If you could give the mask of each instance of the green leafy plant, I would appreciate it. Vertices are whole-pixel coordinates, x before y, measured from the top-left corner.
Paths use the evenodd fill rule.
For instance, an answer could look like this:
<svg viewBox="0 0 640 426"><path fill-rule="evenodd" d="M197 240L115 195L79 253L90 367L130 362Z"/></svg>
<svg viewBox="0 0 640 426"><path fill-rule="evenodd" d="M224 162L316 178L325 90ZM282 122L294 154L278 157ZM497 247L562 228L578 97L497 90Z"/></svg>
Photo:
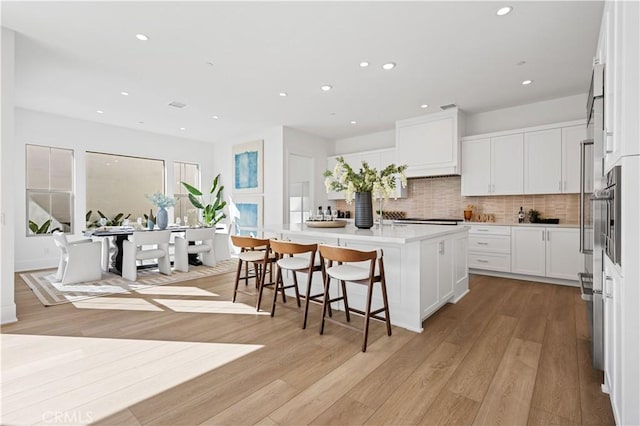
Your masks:
<svg viewBox="0 0 640 426"><path fill-rule="evenodd" d="M536 210L532 209L531 208L528 212L529 219L531 223L537 223L539 220L540 214L541 213Z"/></svg>
<svg viewBox="0 0 640 426"><path fill-rule="evenodd" d="M105 219L106 221L105 226L122 226L124 219L128 219L131 215L131 212L124 217L124 213L120 213L116 214L113 218L109 218L104 214L101 211L97 210L98 217L94 220L91 219L93 211L89 210L85 216L85 220L87 224L88 229L100 227L99 219Z"/></svg>
<svg viewBox="0 0 640 426"><path fill-rule="evenodd" d="M362 166L357 172L340 156L333 171L329 170L325 170L323 174L325 178L325 185L327 192L334 191L345 191L346 195L346 202L350 204L354 197L354 193L359 192L371 192L374 198L382 198L387 199L396 187L396 175L400 174L401 185L406 188L406 180L405 171L407 167L406 165L397 166L392 163L379 172L375 168L371 168L366 161L362 161Z"/></svg>
<svg viewBox="0 0 640 426"><path fill-rule="evenodd" d="M214 226L227 216L222 211L228 202L222 200L222 192L224 188L222 185L218 187L220 177L219 173L214 179L209 193L208 202L205 204L203 193L198 189L191 185L185 182L181 182L189 193L189 199L192 205L197 208L202 210L202 214L203 222L208 226Z"/></svg>
<svg viewBox="0 0 640 426"><path fill-rule="evenodd" d="M49 230L49 228L51 224L51 219L45 221L42 225L38 225L35 221L29 220L29 229L35 234L45 234L52 233L55 231L62 231L59 227Z"/></svg>

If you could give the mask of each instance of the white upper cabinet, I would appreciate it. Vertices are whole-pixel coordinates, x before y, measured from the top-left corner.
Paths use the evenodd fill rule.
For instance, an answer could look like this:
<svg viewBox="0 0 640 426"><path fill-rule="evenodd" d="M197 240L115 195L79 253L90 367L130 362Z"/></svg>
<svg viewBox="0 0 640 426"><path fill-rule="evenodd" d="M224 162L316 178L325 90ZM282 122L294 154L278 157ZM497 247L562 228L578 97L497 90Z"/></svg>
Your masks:
<svg viewBox="0 0 640 426"><path fill-rule="evenodd" d="M522 194L523 190L523 136L521 132L516 134L479 139L464 140L461 144L462 162L461 192L463 196L480 195L495 195Z"/></svg>
<svg viewBox="0 0 640 426"><path fill-rule="evenodd" d="M525 145L524 189L526 194L543 194L558 193L562 192L562 164L561 129L552 129L525 133L524 147Z"/></svg>
<svg viewBox="0 0 640 426"><path fill-rule="evenodd" d="M523 190L523 136L522 133L491 138L492 142L492 195L500 195L521 194Z"/></svg>
<svg viewBox="0 0 640 426"><path fill-rule="evenodd" d="M399 164L406 164L408 168L405 174L409 177L419 177L456 174L460 174L459 138L461 133L462 117L457 108L450 110L396 122L396 137L397 159Z"/></svg>

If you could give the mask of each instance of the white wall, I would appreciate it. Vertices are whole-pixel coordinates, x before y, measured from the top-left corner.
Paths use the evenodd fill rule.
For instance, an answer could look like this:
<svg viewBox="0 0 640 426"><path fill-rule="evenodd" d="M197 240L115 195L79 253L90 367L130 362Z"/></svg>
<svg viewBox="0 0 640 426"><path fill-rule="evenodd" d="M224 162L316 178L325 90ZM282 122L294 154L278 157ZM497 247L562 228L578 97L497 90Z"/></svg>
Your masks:
<svg viewBox="0 0 640 426"><path fill-rule="evenodd" d="M75 171L75 206L74 211L75 233L78 237L84 229L84 217L86 210L86 184L85 151L92 151L165 160L167 182L173 182L173 160L200 164L203 186L207 187L215 175L214 157L217 153L213 144L112 126L45 113L16 108L15 117L15 137L13 161L15 168L14 177L12 181L15 194L14 206L15 220L15 270L26 270L57 266L58 254L50 237L44 236L26 236L25 144L36 144L70 149L74 149ZM170 184L168 190L169 195L174 188ZM218 258L226 258L223 254Z"/></svg>
<svg viewBox="0 0 640 426"><path fill-rule="evenodd" d="M359 136L335 140L332 152L328 155L337 155L378 149L391 148L395 147L395 129L383 131Z"/></svg>
<svg viewBox="0 0 640 426"><path fill-rule="evenodd" d="M331 143L327 140L319 137L293 128L285 127L283 132L284 152L284 166L285 174L282 187L284 195L284 212L288 212L288 195L289 189L288 187L289 177L287 172L289 169L288 165L289 155L293 154L313 158L313 170L310 172L313 178L311 184L311 206L316 206L323 205L327 205L327 195L324 183L324 178L322 174L327 166L327 160L328 152L331 148ZM287 219L283 215L283 220Z"/></svg>
<svg viewBox="0 0 640 426"><path fill-rule="evenodd" d="M0 309L1 313L0 323L3 324L17 321L14 297L14 242L15 238L14 225L14 207L15 203L13 182L17 180L14 171L14 80L15 58L15 33L2 27L1 42L2 65L1 72L2 79L1 88L1 110L2 128L1 133L2 141L0 148L0 173L1 177L0 192L0 210L1 214L0 227Z"/></svg>
<svg viewBox="0 0 640 426"><path fill-rule="evenodd" d="M466 115L465 120L466 125L465 136L488 133L498 131L507 130L581 119L586 119L586 107L587 97L586 93L508 108L479 113Z"/></svg>

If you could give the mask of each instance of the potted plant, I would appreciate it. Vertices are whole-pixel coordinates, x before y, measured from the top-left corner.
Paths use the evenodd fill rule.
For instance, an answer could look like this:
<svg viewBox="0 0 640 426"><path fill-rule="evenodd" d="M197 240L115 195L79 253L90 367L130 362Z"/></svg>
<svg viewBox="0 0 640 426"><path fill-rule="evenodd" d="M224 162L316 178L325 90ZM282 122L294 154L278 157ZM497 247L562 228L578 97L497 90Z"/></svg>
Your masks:
<svg viewBox="0 0 640 426"><path fill-rule="evenodd" d="M540 214L537 210L531 209L528 212L529 219L531 223L538 223L539 221Z"/></svg>
<svg viewBox="0 0 640 426"><path fill-rule="evenodd" d="M192 205L197 208L202 210L202 216L204 224L207 226L213 227L227 216L222 211L227 203L222 200L222 193L224 186L218 187L220 177L219 173L214 179L210 190L207 204L205 204L203 193L198 189L191 185L185 182L181 182L189 193L189 199Z"/></svg>
<svg viewBox="0 0 640 426"><path fill-rule="evenodd" d="M375 168L371 168L366 161L362 161L362 166L357 172L341 157L337 157L337 162L333 171L327 169L324 173L326 191L345 191L345 199L349 205L356 198L355 221L356 227L367 229L373 227L373 220L372 197L386 200L396 187L396 177L399 173L402 186L406 188L406 177L404 173L407 167L406 165L397 166L392 163L379 172ZM382 206L378 209L382 212Z"/></svg>

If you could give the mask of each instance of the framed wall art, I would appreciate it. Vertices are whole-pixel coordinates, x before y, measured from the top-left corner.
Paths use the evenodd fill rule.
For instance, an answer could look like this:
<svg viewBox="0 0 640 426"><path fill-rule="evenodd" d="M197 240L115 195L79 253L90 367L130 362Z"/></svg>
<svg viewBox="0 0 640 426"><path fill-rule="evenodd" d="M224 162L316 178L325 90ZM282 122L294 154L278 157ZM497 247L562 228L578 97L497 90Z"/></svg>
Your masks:
<svg viewBox="0 0 640 426"><path fill-rule="evenodd" d="M233 233L237 235L247 235L257 236L263 225L263 197L260 195L233 195L230 199L230 211L233 229Z"/></svg>
<svg viewBox="0 0 640 426"><path fill-rule="evenodd" d="M233 160L233 193L240 194L244 193L253 194L263 193L263 140L256 140L258 141L249 142L233 146L232 150Z"/></svg>

